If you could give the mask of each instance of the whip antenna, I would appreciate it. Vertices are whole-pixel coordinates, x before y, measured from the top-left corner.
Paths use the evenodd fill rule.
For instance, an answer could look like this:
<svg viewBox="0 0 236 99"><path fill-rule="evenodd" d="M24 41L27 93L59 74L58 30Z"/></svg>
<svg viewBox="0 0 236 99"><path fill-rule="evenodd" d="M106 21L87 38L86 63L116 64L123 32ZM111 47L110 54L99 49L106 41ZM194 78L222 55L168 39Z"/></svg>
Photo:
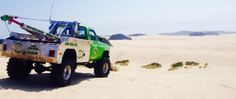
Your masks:
<svg viewBox="0 0 236 99"><path fill-rule="evenodd" d="M54 6L55 0L53 0L51 9L49 19L51 21L52 14Z"/></svg>

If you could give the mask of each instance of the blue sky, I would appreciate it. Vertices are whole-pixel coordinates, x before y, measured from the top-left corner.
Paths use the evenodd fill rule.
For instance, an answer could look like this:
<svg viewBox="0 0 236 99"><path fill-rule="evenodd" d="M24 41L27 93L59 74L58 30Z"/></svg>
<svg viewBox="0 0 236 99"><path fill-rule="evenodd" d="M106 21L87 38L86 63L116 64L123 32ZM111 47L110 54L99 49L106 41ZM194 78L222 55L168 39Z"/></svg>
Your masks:
<svg viewBox="0 0 236 99"><path fill-rule="evenodd" d="M236 31L236 0L55 0L54 8L52 16L52 19L56 20L75 21L79 21L83 25L89 26L95 29L98 34L107 35L105 34L123 33L127 34L136 33L149 33L151 34L167 32L173 32L183 30L195 30L199 31L216 30ZM42 19L48 19L49 17L52 1L53 0L3 0L0 4L0 15L6 14L19 16L26 17ZM48 32L48 22L41 22L25 20L19 20L28 24L44 30ZM0 22L0 38L6 38L9 34L5 25L3 22ZM17 31L24 32L15 25L9 25L10 29L13 31Z"/></svg>

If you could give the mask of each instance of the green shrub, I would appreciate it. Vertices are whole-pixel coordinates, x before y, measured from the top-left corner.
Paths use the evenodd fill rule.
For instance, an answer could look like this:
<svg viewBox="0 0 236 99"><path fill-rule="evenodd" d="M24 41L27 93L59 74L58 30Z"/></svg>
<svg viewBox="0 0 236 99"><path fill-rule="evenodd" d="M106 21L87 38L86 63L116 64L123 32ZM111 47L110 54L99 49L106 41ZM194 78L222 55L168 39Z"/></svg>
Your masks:
<svg viewBox="0 0 236 99"><path fill-rule="evenodd" d="M117 61L115 63L116 65L127 66L128 66L129 62L128 58L127 60L123 60Z"/></svg>
<svg viewBox="0 0 236 99"><path fill-rule="evenodd" d="M205 63L204 67L205 69L208 65L208 63Z"/></svg>
<svg viewBox="0 0 236 99"><path fill-rule="evenodd" d="M200 64L197 62L192 61L189 61L185 62L185 65L192 66L198 66Z"/></svg>
<svg viewBox="0 0 236 99"><path fill-rule="evenodd" d="M178 62L173 64L170 66L176 68L179 67L183 67L183 62Z"/></svg>
<svg viewBox="0 0 236 99"><path fill-rule="evenodd" d="M163 66L161 64L157 63L152 63L147 65L141 66L144 68L148 69L152 69L161 68Z"/></svg>
<svg viewBox="0 0 236 99"><path fill-rule="evenodd" d="M179 62L172 64L170 69L167 70L169 71L175 70L181 67L183 67L183 62Z"/></svg>

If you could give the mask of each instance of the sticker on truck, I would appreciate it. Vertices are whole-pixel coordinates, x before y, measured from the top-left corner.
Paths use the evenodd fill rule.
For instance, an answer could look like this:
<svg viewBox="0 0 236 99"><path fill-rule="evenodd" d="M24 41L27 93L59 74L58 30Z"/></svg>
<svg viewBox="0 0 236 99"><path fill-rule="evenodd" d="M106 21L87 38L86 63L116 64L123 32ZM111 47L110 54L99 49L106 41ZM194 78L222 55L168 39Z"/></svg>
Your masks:
<svg viewBox="0 0 236 99"><path fill-rule="evenodd" d="M27 54L29 54L38 55L39 49L34 43L31 43L27 50Z"/></svg>
<svg viewBox="0 0 236 99"><path fill-rule="evenodd" d="M79 59L83 59L85 56L85 54L83 50L79 50L78 53L78 57Z"/></svg>
<svg viewBox="0 0 236 99"><path fill-rule="evenodd" d="M23 46L21 42L16 42L13 47L14 52L17 53L22 53L22 48Z"/></svg>

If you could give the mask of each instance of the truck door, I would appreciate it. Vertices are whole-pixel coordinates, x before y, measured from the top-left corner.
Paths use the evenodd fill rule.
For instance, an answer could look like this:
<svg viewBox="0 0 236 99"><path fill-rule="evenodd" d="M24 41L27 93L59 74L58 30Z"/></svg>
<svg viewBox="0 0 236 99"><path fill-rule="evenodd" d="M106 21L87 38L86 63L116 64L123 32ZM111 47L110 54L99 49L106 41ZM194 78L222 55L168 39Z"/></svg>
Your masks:
<svg viewBox="0 0 236 99"><path fill-rule="evenodd" d="M89 61L90 53L90 45L93 43L89 40L88 40L86 32L86 28L84 27L79 27L75 34L76 34L76 38L78 38L77 41L79 46L77 46L77 62L87 62Z"/></svg>
<svg viewBox="0 0 236 99"><path fill-rule="evenodd" d="M98 39L96 34L95 31L90 29L89 32L90 36L90 40L93 42L90 47L90 59L92 60L96 60L98 58L99 54L99 48Z"/></svg>

